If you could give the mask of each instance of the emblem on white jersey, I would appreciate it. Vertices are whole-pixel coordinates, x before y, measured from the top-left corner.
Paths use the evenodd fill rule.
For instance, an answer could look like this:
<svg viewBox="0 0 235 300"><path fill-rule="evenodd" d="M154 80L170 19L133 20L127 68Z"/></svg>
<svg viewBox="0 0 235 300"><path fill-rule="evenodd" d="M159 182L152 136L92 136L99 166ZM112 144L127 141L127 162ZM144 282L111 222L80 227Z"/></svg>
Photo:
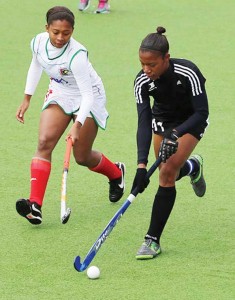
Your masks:
<svg viewBox="0 0 235 300"><path fill-rule="evenodd" d="M149 82L149 91L151 91L155 89L157 89L157 88L154 83L155 82L151 82L150 84Z"/></svg>
<svg viewBox="0 0 235 300"><path fill-rule="evenodd" d="M72 72L70 70L66 69L60 69L60 74L63 75L68 75Z"/></svg>

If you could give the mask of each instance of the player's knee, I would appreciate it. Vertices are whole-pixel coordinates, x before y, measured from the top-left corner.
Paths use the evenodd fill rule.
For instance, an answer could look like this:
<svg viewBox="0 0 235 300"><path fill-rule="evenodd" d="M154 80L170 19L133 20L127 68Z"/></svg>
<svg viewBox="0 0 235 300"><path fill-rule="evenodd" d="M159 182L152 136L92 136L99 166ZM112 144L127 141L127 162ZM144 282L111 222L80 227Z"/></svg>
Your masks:
<svg viewBox="0 0 235 300"><path fill-rule="evenodd" d="M178 173L178 170L175 168L170 164L164 163L166 164L162 164L159 175L160 181L161 182L165 184L174 184Z"/></svg>
<svg viewBox="0 0 235 300"><path fill-rule="evenodd" d="M54 147L52 142L47 139L46 137L40 137L38 141L38 144L37 149L39 152L43 152L47 151L48 152L52 152L53 148Z"/></svg>
<svg viewBox="0 0 235 300"><path fill-rule="evenodd" d="M86 155L78 155L80 156L76 156L75 159L76 163L82 166L87 166L88 164L88 160Z"/></svg>

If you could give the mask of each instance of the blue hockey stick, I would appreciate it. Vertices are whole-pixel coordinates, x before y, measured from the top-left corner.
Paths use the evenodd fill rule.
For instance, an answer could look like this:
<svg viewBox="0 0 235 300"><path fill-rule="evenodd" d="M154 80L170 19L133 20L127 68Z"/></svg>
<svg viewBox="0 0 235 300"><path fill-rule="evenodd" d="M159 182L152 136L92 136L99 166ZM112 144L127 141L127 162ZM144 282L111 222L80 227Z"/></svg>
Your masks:
<svg viewBox="0 0 235 300"><path fill-rule="evenodd" d="M133 191L128 197L121 207L109 222L101 234L93 245L90 249L85 258L83 262L81 264L80 256L75 257L74 264L74 268L79 272L81 272L85 270L89 265L97 253L104 242L111 232L127 209L134 200L138 194L139 192L138 188L136 187ZM146 177L150 179L151 176L161 163L161 158L158 158L148 171Z"/></svg>

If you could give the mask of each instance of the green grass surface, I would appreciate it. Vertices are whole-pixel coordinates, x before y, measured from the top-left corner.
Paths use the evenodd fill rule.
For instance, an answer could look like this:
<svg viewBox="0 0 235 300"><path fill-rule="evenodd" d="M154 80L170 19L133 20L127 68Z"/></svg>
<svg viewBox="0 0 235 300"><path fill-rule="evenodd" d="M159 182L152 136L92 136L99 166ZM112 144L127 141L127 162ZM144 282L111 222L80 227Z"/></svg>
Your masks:
<svg viewBox="0 0 235 300"><path fill-rule="evenodd" d="M59 1L0 0L1 44L1 84L0 95L1 117L0 121L1 135L0 149L1 181L0 187L1 203L0 208L1 230L0 265L0 299L74 299L121 300L156 299L235 300L234 263L234 214L235 174L234 143L235 138L234 121L235 110L234 101L235 90L234 86L235 34L234 16L235 6L234 1L186 0L179 1L147 0L110 0L112 11L109 15L96 15L90 12L95 9L97 1L93 0L90 11L83 14L77 12L77 1ZM200 200L193 194L188 177L177 183L177 199L173 212L162 237L163 254L153 261L135 261L135 254L141 243L148 226L153 198L158 184L157 175L153 176L150 187L135 200L100 250L92 263L101 269L100 280L89 280L85 272L77 273L72 266L75 255L81 255L82 259L129 193L136 166L136 154L135 137L137 118L132 88L134 78L140 68L138 57L138 47L145 35L155 30L158 25L166 26L172 57L190 58L197 64L207 79L207 86L210 108L210 126L205 137L197 147L197 152L203 155L205 163L205 175L208 187L206 196ZM70 221L65 225L60 224L60 191L65 144L63 137L53 155L53 166L43 209L43 224L35 228L15 212L15 201L21 197L27 197L29 192L29 164L36 147L39 115L48 81L44 75L34 96L24 126L15 120L16 109L22 100L26 76L31 57L29 46L31 37L44 30L46 10L55 5L65 5L75 12L76 18L74 37L78 39L88 48L91 61L103 80L106 87L110 117L106 132L100 131L94 147L104 152L110 159L124 161L127 167L126 181L127 191L120 203L112 204L108 202L108 186L106 178L79 167L72 161L68 181L68 198L72 213ZM153 152L150 157L153 163Z"/></svg>

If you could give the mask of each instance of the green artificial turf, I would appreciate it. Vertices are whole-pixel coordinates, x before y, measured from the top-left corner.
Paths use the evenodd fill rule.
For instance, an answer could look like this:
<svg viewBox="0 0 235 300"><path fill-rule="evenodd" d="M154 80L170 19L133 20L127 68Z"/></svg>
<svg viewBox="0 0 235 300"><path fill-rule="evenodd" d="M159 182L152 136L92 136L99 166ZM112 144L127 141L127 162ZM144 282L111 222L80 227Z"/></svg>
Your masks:
<svg viewBox="0 0 235 300"><path fill-rule="evenodd" d="M85 13L77 12L77 1L59 1L0 0L1 44L1 74L0 103L1 111L0 126L1 130L0 155L1 176L0 193L1 198L0 209L1 238L0 255L0 299L12 300L67 299L126 300L152 299L169 300L235 300L234 263L234 214L235 174L234 143L235 138L234 121L235 112L234 97L235 24L234 19L235 3L231 0L168 1L158 0L110 0L111 13L106 15L93 14L98 1L93 0L90 9ZM78 254L83 259L102 231L129 194L136 167L136 150L135 137L137 122L135 102L133 94L133 81L140 68L138 57L138 48L142 39L149 33L154 31L159 24L167 29L171 57L188 58L198 65L207 80L207 90L210 108L210 127L195 151L204 157L205 166L204 170L208 191L203 199L195 197L187 177L177 183L177 200L161 240L163 251L158 258L148 261L136 261L135 254L141 244L149 224L152 203L158 184L157 172L152 178L149 188L134 201L101 248L92 263L101 269L101 277L97 280L87 279L86 272L78 273L73 267L73 260ZM88 48L91 62L103 80L108 98L107 107L110 114L107 130L99 132L94 148L101 151L112 160L125 162L127 168L126 179L127 188L123 199L114 205L108 201L108 182L106 178L77 165L72 158L68 179L68 204L72 209L71 218L65 226L60 223L60 193L65 145L63 136L53 154L53 165L43 208L43 225L33 226L15 212L15 200L29 195L30 162L37 145L39 115L48 83L47 77L43 76L26 114L24 126L15 120L16 109L22 101L26 76L31 58L30 41L34 35L44 30L46 10L55 5L66 5L76 14L74 37ZM154 161L153 150L150 155L150 163Z"/></svg>

